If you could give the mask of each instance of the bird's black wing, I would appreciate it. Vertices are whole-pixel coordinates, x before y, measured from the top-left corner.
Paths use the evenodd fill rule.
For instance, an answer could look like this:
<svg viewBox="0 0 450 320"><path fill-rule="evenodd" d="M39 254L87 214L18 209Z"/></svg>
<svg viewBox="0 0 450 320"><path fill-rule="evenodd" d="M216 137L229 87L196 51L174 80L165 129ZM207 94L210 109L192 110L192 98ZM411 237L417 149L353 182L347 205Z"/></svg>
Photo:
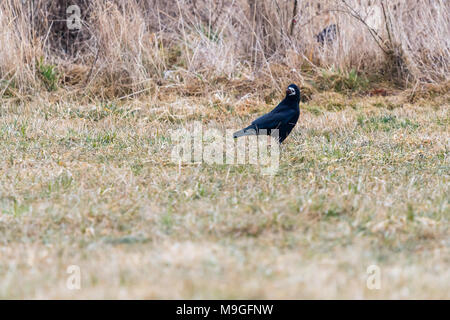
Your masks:
<svg viewBox="0 0 450 320"><path fill-rule="evenodd" d="M285 109L273 111L258 118L252 122L252 126L254 126L258 129L276 129L283 125L287 125L290 120L294 117L296 113L296 109Z"/></svg>

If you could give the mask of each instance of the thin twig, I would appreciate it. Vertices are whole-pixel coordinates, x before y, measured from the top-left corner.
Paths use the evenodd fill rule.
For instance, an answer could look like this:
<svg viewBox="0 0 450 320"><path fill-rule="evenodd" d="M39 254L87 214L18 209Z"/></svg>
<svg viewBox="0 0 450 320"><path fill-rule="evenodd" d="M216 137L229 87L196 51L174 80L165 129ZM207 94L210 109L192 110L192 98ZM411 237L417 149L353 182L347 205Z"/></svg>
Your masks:
<svg viewBox="0 0 450 320"><path fill-rule="evenodd" d="M297 15L298 4L298 0L294 0L294 5L292 18L291 22L290 31L290 35L292 38L295 23L295 19Z"/></svg>
<svg viewBox="0 0 450 320"><path fill-rule="evenodd" d="M382 41L382 39L374 29L370 27L357 11L355 10L349 5L347 3L345 0L341 0L349 10L350 11L343 11L347 13L348 13L353 17L360 21L361 22L368 28L369 32L377 44L384 53L387 54L389 53L382 45L380 41Z"/></svg>
<svg viewBox="0 0 450 320"><path fill-rule="evenodd" d="M387 33L388 33L389 44L390 48L393 48L393 44L391 35L390 28L388 23L388 19L385 8L384 3L385 2L381 1L381 5L385 21Z"/></svg>

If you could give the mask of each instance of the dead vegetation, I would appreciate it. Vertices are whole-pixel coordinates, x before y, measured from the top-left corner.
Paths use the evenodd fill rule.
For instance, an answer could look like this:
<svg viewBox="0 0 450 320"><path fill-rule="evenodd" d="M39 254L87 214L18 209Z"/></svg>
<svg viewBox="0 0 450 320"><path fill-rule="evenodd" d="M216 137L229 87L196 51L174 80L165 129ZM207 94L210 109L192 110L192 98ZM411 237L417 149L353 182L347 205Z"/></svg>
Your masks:
<svg viewBox="0 0 450 320"><path fill-rule="evenodd" d="M383 79L401 86L413 86L419 83L441 83L449 80L449 2L424 0L412 1L324 1L184 1L180 0L162 1L157 0L139 1L70 1L80 7L80 29L69 29L66 23L73 21L73 16L65 10L70 2L66 0L48 2L36 0L31 1L7 0L0 5L0 74L2 95L21 97L49 88L39 73L39 65L54 68L61 75L52 82L59 87L81 87L85 94L110 98L143 93L161 86L187 87L194 79L213 86L217 79L263 81L280 91L278 75L271 73L272 64L282 65L297 74L301 81L304 73L321 76L322 69L346 75L371 76L372 81ZM316 35L324 28L333 24L337 25L337 34L323 44L317 42Z"/></svg>

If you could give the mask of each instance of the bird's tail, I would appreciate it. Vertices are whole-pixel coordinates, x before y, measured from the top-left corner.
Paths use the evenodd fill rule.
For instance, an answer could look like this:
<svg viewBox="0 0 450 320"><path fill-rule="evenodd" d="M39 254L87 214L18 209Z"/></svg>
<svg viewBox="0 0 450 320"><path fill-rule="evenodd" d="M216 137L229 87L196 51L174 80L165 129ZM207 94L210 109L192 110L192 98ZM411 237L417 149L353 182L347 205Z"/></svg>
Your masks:
<svg viewBox="0 0 450 320"><path fill-rule="evenodd" d="M236 132L233 134L233 138L237 138L243 136L256 135L257 133L255 129L253 128L246 128L241 130L240 130Z"/></svg>

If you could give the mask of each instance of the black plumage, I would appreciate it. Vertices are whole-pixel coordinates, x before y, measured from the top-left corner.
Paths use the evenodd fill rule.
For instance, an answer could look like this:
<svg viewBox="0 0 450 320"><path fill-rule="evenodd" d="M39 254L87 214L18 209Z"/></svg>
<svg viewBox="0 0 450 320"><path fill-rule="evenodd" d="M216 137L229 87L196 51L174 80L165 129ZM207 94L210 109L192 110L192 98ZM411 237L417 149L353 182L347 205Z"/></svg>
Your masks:
<svg viewBox="0 0 450 320"><path fill-rule="evenodd" d="M282 143L290 133L295 126L298 120L300 112L299 106L300 98L300 89L294 84L290 84L287 89L285 98L270 112L254 120L251 125L241 130L234 133L232 137L237 138L243 136L265 134L270 135L273 129L279 129L279 142Z"/></svg>
<svg viewBox="0 0 450 320"><path fill-rule="evenodd" d="M331 44L336 39L337 35L337 28L336 24L331 24L325 28L318 34L315 36L318 42L322 45L327 44Z"/></svg>

